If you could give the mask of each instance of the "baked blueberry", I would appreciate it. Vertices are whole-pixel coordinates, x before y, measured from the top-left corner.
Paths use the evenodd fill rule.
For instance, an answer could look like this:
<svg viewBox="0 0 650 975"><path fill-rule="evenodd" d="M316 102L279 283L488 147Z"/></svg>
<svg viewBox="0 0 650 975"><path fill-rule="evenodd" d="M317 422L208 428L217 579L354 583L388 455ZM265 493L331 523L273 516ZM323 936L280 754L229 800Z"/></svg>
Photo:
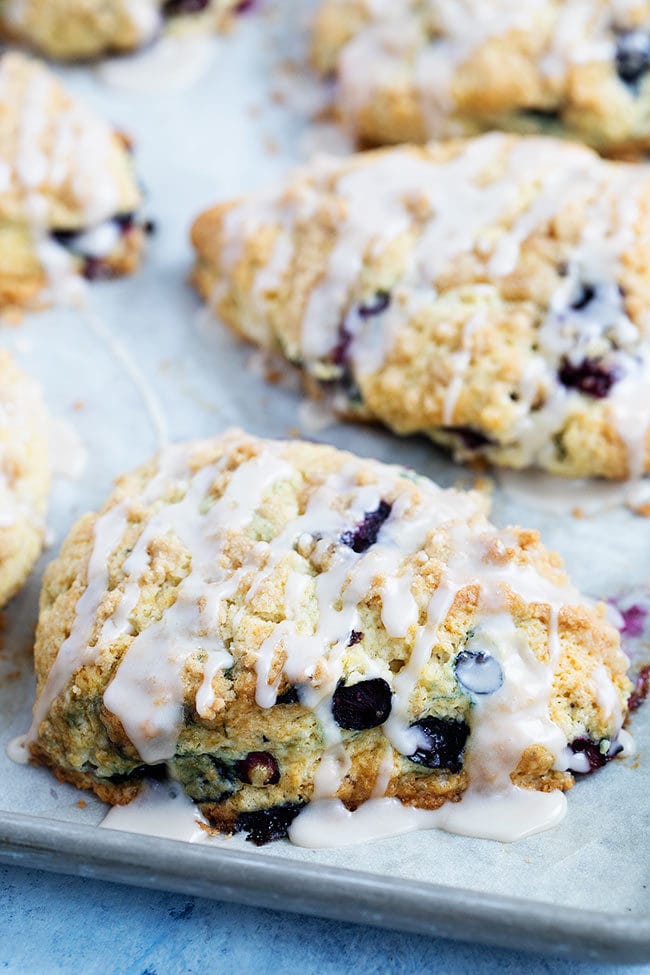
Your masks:
<svg viewBox="0 0 650 975"><path fill-rule="evenodd" d="M650 67L650 35L642 30L632 30L619 33L616 44L616 53L615 57L617 74L624 83L631 87L636 87L645 75Z"/></svg>
<svg viewBox="0 0 650 975"><path fill-rule="evenodd" d="M581 774L588 774L601 768L611 760L623 750L623 746L617 742L607 743L605 750L601 746L605 743L594 741L586 737L579 737L572 742L569 746L574 755L583 754L588 762L588 771Z"/></svg>
<svg viewBox="0 0 650 975"><path fill-rule="evenodd" d="M348 642L348 646L353 646L359 643L363 638L363 633L360 631L352 630L350 634Z"/></svg>
<svg viewBox="0 0 650 975"><path fill-rule="evenodd" d="M209 6L210 0L166 0L162 10L165 17L184 16L198 13L204 10Z"/></svg>
<svg viewBox="0 0 650 975"><path fill-rule="evenodd" d="M247 840L259 846L280 839L287 837L289 827L305 804L291 802L266 809L240 813L236 819L235 832L247 832Z"/></svg>
<svg viewBox="0 0 650 975"><path fill-rule="evenodd" d="M284 705L299 704L300 700L297 687L295 685L291 685L287 690L277 697L276 704Z"/></svg>
<svg viewBox="0 0 650 975"><path fill-rule="evenodd" d="M339 336L338 341L331 354L331 359L334 364L341 367L346 367L349 361L349 350L353 337L351 333L344 325L339 330Z"/></svg>
<svg viewBox="0 0 650 975"><path fill-rule="evenodd" d="M486 651L465 649L457 655L454 666L457 681L469 693L477 695L491 695L500 689L503 683L503 673L499 662L490 654Z"/></svg>
<svg viewBox="0 0 650 975"><path fill-rule="evenodd" d="M580 311L587 307L595 298L597 293L597 289L593 284L579 282L576 291L570 304L570 308L575 311Z"/></svg>
<svg viewBox="0 0 650 975"><path fill-rule="evenodd" d="M620 610L623 621L623 625L620 630L621 635L633 638L638 638L643 635L649 610L637 604L633 604L624 610Z"/></svg>
<svg viewBox="0 0 650 975"><path fill-rule="evenodd" d="M445 769L455 773L460 772L463 762L463 753L470 729L465 721L445 718L427 717L414 722L410 727L417 728L420 733L420 744L414 753L409 756L411 761L429 768L440 769Z"/></svg>
<svg viewBox="0 0 650 975"><path fill-rule="evenodd" d="M452 434L460 439L464 448L470 451L478 450L485 446L493 445L494 441L480 431L468 426L447 426L442 428L445 433Z"/></svg>
<svg viewBox="0 0 650 975"><path fill-rule="evenodd" d="M391 299L390 293L384 290L376 291L374 298L359 305L358 310L359 316L364 320L382 313L389 307Z"/></svg>
<svg viewBox="0 0 650 975"><path fill-rule="evenodd" d="M276 759L271 753L263 751L255 751L250 753L243 759L235 762L234 768L237 776L243 783L259 786L277 784L280 779L280 770Z"/></svg>
<svg viewBox="0 0 650 975"><path fill-rule="evenodd" d="M390 515L392 507L388 502L381 500L378 506L374 511L366 513L362 522L353 529L342 534L340 539L343 544L349 547L358 554L363 553L376 542L381 528Z"/></svg>
<svg viewBox="0 0 650 975"><path fill-rule="evenodd" d="M633 711L637 709L644 703L650 691L650 663L642 667L637 675L634 684L634 688L628 700L628 707L629 711Z"/></svg>
<svg viewBox="0 0 650 975"><path fill-rule="evenodd" d="M602 360L594 358L587 357L577 364L573 363L566 357L561 360L558 376L561 384L568 388L575 389L584 394L596 398L606 398L612 387L620 378L617 370L604 364Z"/></svg>
<svg viewBox="0 0 650 975"><path fill-rule="evenodd" d="M331 711L336 722L343 729L361 731L376 727L384 723L390 714L392 693L389 684L382 678L373 678L348 685L340 681L333 695Z"/></svg>

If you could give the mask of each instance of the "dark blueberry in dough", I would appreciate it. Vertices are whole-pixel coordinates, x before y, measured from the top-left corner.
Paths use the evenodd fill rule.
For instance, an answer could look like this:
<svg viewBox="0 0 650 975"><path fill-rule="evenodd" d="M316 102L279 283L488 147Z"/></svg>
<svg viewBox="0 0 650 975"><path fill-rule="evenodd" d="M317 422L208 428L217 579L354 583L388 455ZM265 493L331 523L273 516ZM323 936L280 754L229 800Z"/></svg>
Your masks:
<svg viewBox="0 0 650 975"><path fill-rule="evenodd" d="M50 237L64 247L68 247L74 243L74 239L78 237L80 232L75 230L59 230L55 229L50 232Z"/></svg>
<svg viewBox="0 0 650 975"><path fill-rule="evenodd" d="M247 840L259 846L263 845L272 841L287 837L289 827L303 807L303 803L288 803L267 809L240 813L237 818L234 831L247 833Z"/></svg>
<svg viewBox="0 0 650 975"><path fill-rule="evenodd" d="M382 500L374 511L366 513L362 522L353 529L341 535L341 542L359 554L363 553L376 542L380 529L390 515L392 508L391 504Z"/></svg>
<svg viewBox="0 0 650 975"><path fill-rule="evenodd" d="M361 318L366 319L381 314L389 307L391 300L390 292L385 291L377 291L373 299L358 306L358 313Z"/></svg>
<svg viewBox="0 0 650 975"><path fill-rule="evenodd" d="M236 762L234 768L237 776L243 783L259 786L263 786L277 784L280 779L280 770L276 759L271 753L262 751L255 751L249 753L244 759Z"/></svg>
<svg viewBox="0 0 650 975"><path fill-rule="evenodd" d="M295 685L291 685L287 690L277 697L276 704L284 705L299 704L300 700L297 687Z"/></svg>
<svg viewBox="0 0 650 975"><path fill-rule="evenodd" d="M586 395L599 399L607 397L612 387L619 378L615 370L607 366L600 360L587 357L576 365L566 358L561 361L558 376L559 380L565 387L577 390Z"/></svg>
<svg viewBox="0 0 650 975"><path fill-rule="evenodd" d="M463 650L457 655L454 666L457 681L461 686L472 694L481 695L489 695L499 690L503 683L503 673L499 662L490 654L481 650Z"/></svg>
<svg viewBox="0 0 650 975"><path fill-rule="evenodd" d="M348 357L350 345L352 341L352 334L343 325L339 331L339 336L338 341L331 354L331 359L334 365L345 367L348 362Z"/></svg>
<svg viewBox="0 0 650 975"><path fill-rule="evenodd" d="M347 730L361 731L376 727L384 723L390 714L392 693L389 684L382 678L373 678L350 685L339 682L333 696L331 710L337 724Z"/></svg>
<svg viewBox="0 0 650 975"><path fill-rule="evenodd" d="M623 750L623 746L613 741L606 752L601 752L601 743L597 742L585 737L581 737L574 740L569 746L573 754L583 754L587 759L589 768L588 772L582 774L588 774L601 768L611 760Z"/></svg>
<svg viewBox="0 0 650 975"><path fill-rule="evenodd" d="M636 677L633 690L628 700L628 707L629 711L633 711L639 708L646 700L650 691L650 664L642 667Z"/></svg>
<svg viewBox="0 0 650 975"><path fill-rule="evenodd" d="M523 110L519 113L521 117L528 119L533 122L544 124L559 121L560 117L558 111L552 108L530 107Z"/></svg>
<svg viewBox="0 0 650 975"><path fill-rule="evenodd" d="M617 40L615 57L617 74L622 81L631 87L635 88L647 72L650 66L650 35L641 30L632 30L619 33Z"/></svg>
<svg viewBox="0 0 650 975"><path fill-rule="evenodd" d="M124 234L128 233L135 225L135 215L131 212L120 214L113 217L113 222L119 227L120 231Z"/></svg>
<svg viewBox="0 0 650 975"><path fill-rule="evenodd" d="M423 740L415 752L409 756L411 761L429 768L438 769L444 769L457 773L461 771L463 762L463 753L470 729L465 721L444 718L428 717L415 722L410 726L419 730Z"/></svg>
<svg viewBox="0 0 650 975"><path fill-rule="evenodd" d="M494 441L481 432L471 427L465 426L448 426L442 428L443 432L451 434L459 438L464 448L470 451L478 450L485 446L493 445Z"/></svg>
<svg viewBox="0 0 650 975"><path fill-rule="evenodd" d="M187 15L201 12L209 6L210 0L166 0L163 6L163 16L168 17Z"/></svg>
<svg viewBox="0 0 650 975"><path fill-rule="evenodd" d="M348 642L348 646L353 646L359 643L363 638L363 633L360 631L352 630Z"/></svg>
<svg viewBox="0 0 650 975"><path fill-rule="evenodd" d="M570 304L570 308L575 311L581 311L596 298L597 289L594 285L587 283L579 283L574 297Z"/></svg>
<svg viewBox="0 0 650 975"><path fill-rule="evenodd" d="M83 277L89 281L98 281L109 280L114 277L114 271L104 259L95 257L86 257L83 262L82 273Z"/></svg>

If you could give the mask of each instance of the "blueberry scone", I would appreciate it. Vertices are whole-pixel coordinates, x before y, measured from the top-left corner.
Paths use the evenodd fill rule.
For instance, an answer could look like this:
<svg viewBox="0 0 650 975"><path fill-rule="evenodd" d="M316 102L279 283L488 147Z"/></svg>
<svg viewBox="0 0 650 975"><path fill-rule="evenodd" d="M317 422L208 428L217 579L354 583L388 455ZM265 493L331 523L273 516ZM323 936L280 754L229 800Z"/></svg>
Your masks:
<svg viewBox="0 0 650 975"><path fill-rule="evenodd" d="M220 438L169 447L151 462L121 479L101 512L81 518L44 576L35 652L38 686L30 743L31 754L63 780L91 789L106 802L123 805L136 795L147 771L164 764L218 831L248 831L256 842L281 836L306 805L335 799L351 810L378 796L430 811L472 793L516 795L569 789L576 773L593 771L621 752L630 737L622 730L630 687L617 632L606 620L603 607L588 602L569 584L558 557L545 551L535 532L491 526L479 495L444 489L404 468L388 466L317 444L266 441L232 430Z"/></svg>
<svg viewBox="0 0 650 975"><path fill-rule="evenodd" d="M219 317L248 340L279 352L302 370L313 393L327 396L338 413L379 421L401 434L423 433L454 450L459 459L483 457L496 464L518 468L535 465L568 476L638 477L650 467L649 227L650 173L645 166L604 161L589 149L552 139L492 133L469 140L383 150L308 165L279 191L217 206L200 216L192 229L197 258L193 281Z"/></svg>
<svg viewBox="0 0 650 975"><path fill-rule="evenodd" d="M0 31L10 38L27 44L49 57L62 60L89 60L106 54L131 51L149 43L166 27L183 27L186 21L198 26L214 29L224 28L230 15L243 5L240 0L0 0Z"/></svg>
<svg viewBox="0 0 650 975"><path fill-rule="evenodd" d="M88 278L107 277L131 272L138 264L145 236L144 225L137 215L142 201L126 140L71 96L45 66L19 53L8 53L0 58L0 305L47 304L82 275Z"/></svg>
<svg viewBox="0 0 650 975"><path fill-rule="evenodd" d="M4 605L23 584L41 550L44 534L44 521L50 482L50 473L48 449L48 420L39 388L35 381L18 369L7 352L0 350L0 606Z"/></svg>
<svg viewBox="0 0 650 975"><path fill-rule="evenodd" d="M338 100L342 114L362 143L379 144L473 135L492 128L527 133L537 132L569 135L606 152L646 150L650 144L650 3L646 0L490 0L324 0L314 26L313 61L321 72L337 76Z"/></svg>

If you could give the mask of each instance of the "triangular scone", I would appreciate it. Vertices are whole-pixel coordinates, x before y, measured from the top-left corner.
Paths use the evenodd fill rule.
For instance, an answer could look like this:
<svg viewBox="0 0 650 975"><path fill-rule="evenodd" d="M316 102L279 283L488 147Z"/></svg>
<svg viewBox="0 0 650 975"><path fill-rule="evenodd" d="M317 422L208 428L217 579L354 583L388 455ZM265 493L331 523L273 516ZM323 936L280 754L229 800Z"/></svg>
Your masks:
<svg viewBox="0 0 650 975"><path fill-rule="evenodd" d="M132 271L138 264L144 240L144 229L138 218L141 196L135 177L131 155L123 137L66 92L56 77L42 64L15 52L0 57L0 304L27 305L35 301L46 303L78 273L90 278L114 276Z"/></svg>
<svg viewBox="0 0 650 975"><path fill-rule="evenodd" d="M361 142L374 145L471 135L490 129L560 135L576 138L606 152L641 152L650 148L650 2L643 0L614 4L611 0L489 0L390 0L378 4L367 0L324 0L315 21L313 36L313 62L321 73L336 77L336 92L341 114Z"/></svg>
<svg viewBox="0 0 650 975"><path fill-rule="evenodd" d="M62 60L86 60L100 57L106 54L131 51L148 43L162 31L167 22L180 27L186 22L210 29L221 29L227 24L229 15L242 5L241 0L4 0L0 7L0 29L9 37L27 44L49 57Z"/></svg>
<svg viewBox="0 0 650 975"><path fill-rule="evenodd" d="M197 258L193 281L222 320L247 339L280 352L303 370L314 393L329 396L339 413L379 420L400 434L423 433L452 448L460 459L484 457L497 464L519 468L535 465L566 476L636 477L650 468L650 275L650 171L644 166L604 161L591 150L556 140L494 133L471 140L385 150L309 164L275 192L217 206L200 216L192 229Z"/></svg>
<svg viewBox="0 0 650 975"><path fill-rule="evenodd" d="M48 442L48 419L37 382L18 369L7 352L0 350L0 607L21 587L41 550L44 536L46 506L50 482L50 472Z"/></svg>
<svg viewBox="0 0 650 975"><path fill-rule="evenodd" d="M87 514L74 527L44 579L35 652L38 692L30 741L32 755L65 780L93 790L108 803L126 803L137 793L149 767L165 763L216 828L250 830L257 841L281 835L297 812L314 798L339 797L351 810L371 797L394 797L409 805L432 810L466 792L517 799L524 790L565 790L573 784L572 770L587 773L620 752L629 738L622 728L630 686L618 634L605 618L603 607L587 602L568 582L557 556L547 553L535 532L491 526L479 495L440 488L412 471L354 457L330 447L302 442L264 441L234 430L219 438L174 446L122 480L99 514Z"/></svg>

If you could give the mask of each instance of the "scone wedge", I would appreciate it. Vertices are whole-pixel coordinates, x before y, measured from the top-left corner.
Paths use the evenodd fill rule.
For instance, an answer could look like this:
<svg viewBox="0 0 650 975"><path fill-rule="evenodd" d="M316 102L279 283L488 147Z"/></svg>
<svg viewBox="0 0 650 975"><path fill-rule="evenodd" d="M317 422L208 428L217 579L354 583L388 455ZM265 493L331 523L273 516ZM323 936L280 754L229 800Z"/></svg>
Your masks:
<svg viewBox="0 0 650 975"><path fill-rule="evenodd" d="M642 0L615 4L612 0L490 0L451 0L324 0L314 22L312 54L314 65L323 75L335 75L339 112L361 143L373 145L472 135L491 129L573 137L609 154L642 153L650 147L650 2Z"/></svg>
<svg viewBox="0 0 650 975"><path fill-rule="evenodd" d="M50 468L48 434L49 422L38 384L17 367L8 353L0 350L0 606L4 605L22 586L41 551L45 530L45 516L50 484Z"/></svg>
<svg viewBox="0 0 650 975"><path fill-rule="evenodd" d="M127 140L72 96L44 64L18 53L5 53L0 59L0 306L26 307L51 303L82 275L90 279L126 274L137 268L145 239L144 223L138 215L142 201Z"/></svg>
<svg viewBox="0 0 650 975"><path fill-rule="evenodd" d="M246 830L257 843L282 836L305 808L327 799L352 810L377 797L429 811L472 795L529 796L567 790L579 774L599 768L629 744L623 727L630 688L618 633L605 619L604 607L585 600L570 584L557 557L546 551L535 533L515 528L498 530L488 521L479 495L442 489L411 471L306 442L265 441L233 430L218 438L170 447L137 471L120 479L102 510L78 521L44 578L35 651L38 691L29 743L34 760L51 766L56 775L118 805L132 800L148 774L164 765L216 829L228 832Z"/></svg>
<svg viewBox="0 0 650 975"><path fill-rule="evenodd" d="M399 434L422 433L453 450L458 459L482 458L512 468L539 467L560 475L635 479L650 468L650 275L650 173L645 166L604 161L591 150L554 139L492 133L472 139L382 150L308 164L276 191L218 205L197 218L192 233L197 258L192 280L218 317L244 338L282 355L302 370L309 389L345 416L380 421Z"/></svg>
<svg viewBox="0 0 650 975"><path fill-rule="evenodd" d="M237 8L243 6L240 0L3 0L0 10L0 32L10 39L24 43L50 58L69 61L90 60L109 54L133 51L153 41L165 28L182 29L185 25L208 30L223 29Z"/></svg>

